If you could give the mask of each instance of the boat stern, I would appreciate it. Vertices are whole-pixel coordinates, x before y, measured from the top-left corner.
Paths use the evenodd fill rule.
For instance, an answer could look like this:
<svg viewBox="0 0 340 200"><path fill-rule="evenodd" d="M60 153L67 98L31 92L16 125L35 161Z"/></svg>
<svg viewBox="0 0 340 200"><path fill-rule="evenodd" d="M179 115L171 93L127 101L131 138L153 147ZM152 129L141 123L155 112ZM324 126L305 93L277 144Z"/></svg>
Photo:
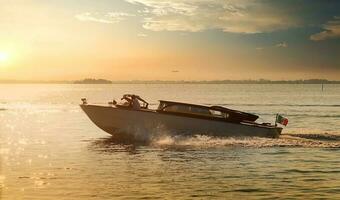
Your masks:
<svg viewBox="0 0 340 200"><path fill-rule="evenodd" d="M280 137L281 134L283 129L282 127L276 127L278 126L274 127L270 129L269 130L268 135L267 133L267 137L276 138Z"/></svg>

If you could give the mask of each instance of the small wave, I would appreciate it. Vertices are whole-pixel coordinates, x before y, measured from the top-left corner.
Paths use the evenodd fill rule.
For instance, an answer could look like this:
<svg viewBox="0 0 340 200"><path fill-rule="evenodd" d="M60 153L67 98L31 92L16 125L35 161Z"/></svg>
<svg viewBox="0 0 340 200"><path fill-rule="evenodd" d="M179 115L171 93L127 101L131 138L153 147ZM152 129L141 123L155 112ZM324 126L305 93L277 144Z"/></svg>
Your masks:
<svg viewBox="0 0 340 200"><path fill-rule="evenodd" d="M248 193L257 192L255 193L260 192L266 192L266 190L259 188L242 188L244 189L240 189L230 190L233 192L241 192Z"/></svg>
<svg viewBox="0 0 340 200"><path fill-rule="evenodd" d="M6 111L8 109L4 108L0 108L0 111Z"/></svg>
<svg viewBox="0 0 340 200"><path fill-rule="evenodd" d="M336 118L340 117L340 115L326 115L310 114L289 114L289 116L305 117L314 117L329 118Z"/></svg>
<svg viewBox="0 0 340 200"><path fill-rule="evenodd" d="M299 107L340 107L340 105L338 104L229 104L221 103L223 104L218 104L216 105L225 106L282 106ZM212 104L206 103L208 104L203 104L206 105L211 106L216 104Z"/></svg>
<svg viewBox="0 0 340 200"><path fill-rule="evenodd" d="M302 114L290 114L292 113L284 115L287 117L291 116L290 117L294 116L292 117L312 117L329 118L336 118L340 117L340 115L338 114L333 114L335 115L329 114L306 114L308 113ZM258 112L255 114L262 116L272 116L276 114L263 112Z"/></svg>
<svg viewBox="0 0 340 200"><path fill-rule="evenodd" d="M321 174L328 174L328 173L332 174L336 173L340 173L340 170L309 170L293 169L287 169L289 170L285 170L284 173L296 173L307 174L312 173L312 174L316 173Z"/></svg>

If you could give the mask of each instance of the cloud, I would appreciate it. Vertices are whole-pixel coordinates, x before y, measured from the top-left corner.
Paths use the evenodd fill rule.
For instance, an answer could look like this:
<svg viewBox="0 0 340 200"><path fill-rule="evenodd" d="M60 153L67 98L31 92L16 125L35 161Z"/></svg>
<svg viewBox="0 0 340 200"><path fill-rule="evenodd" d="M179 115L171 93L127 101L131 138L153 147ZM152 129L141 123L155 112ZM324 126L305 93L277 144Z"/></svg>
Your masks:
<svg viewBox="0 0 340 200"><path fill-rule="evenodd" d="M147 37L148 35L144 33L138 33L137 36L140 37Z"/></svg>
<svg viewBox="0 0 340 200"><path fill-rule="evenodd" d="M287 48L288 46L289 45L285 42L281 42L279 43L274 45L263 47L258 47L254 48L258 51L261 51L274 48Z"/></svg>
<svg viewBox="0 0 340 200"><path fill-rule="evenodd" d="M102 23L110 24L117 23L124 20L128 17L135 16L133 15L128 13L118 12L114 12L100 13L96 12L92 13L90 12L86 12L84 13L78 14L74 17L77 19L81 21L88 21Z"/></svg>
<svg viewBox="0 0 340 200"><path fill-rule="evenodd" d="M286 29L292 27L297 26L297 20L283 11L284 10L277 7L261 3L261 1L251 0L194 0L189 1L175 0L125 0L128 2L141 6L142 8L139 12L143 17L143 28L154 31L176 31L197 32L212 29L218 29L225 32L240 33L254 33L269 32L282 29Z"/></svg>
<svg viewBox="0 0 340 200"><path fill-rule="evenodd" d="M281 48L287 48L288 46L289 45L285 42L282 42L277 44L274 46Z"/></svg>
<svg viewBox="0 0 340 200"><path fill-rule="evenodd" d="M323 29L325 29L325 30L319 33L314 34L310 36L310 39L314 41L319 41L323 40L336 38L340 38L340 18L339 16L335 16L333 20L329 21L324 25L323 24Z"/></svg>

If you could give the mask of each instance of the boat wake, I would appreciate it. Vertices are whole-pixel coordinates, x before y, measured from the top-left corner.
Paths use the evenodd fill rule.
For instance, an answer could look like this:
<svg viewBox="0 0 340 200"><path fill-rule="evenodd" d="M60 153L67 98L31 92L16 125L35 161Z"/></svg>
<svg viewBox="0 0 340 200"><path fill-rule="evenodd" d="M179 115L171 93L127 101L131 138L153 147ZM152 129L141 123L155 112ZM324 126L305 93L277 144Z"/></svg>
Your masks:
<svg viewBox="0 0 340 200"><path fill-rule="evenodd" d="M300 138L309 139L325 141L339 141L340 143L340 135L335 135L326 133L324 134L287 134L283 135L283 136L287 135L288 136Z"/></svg>
<svg viewBox="0 0 340 200"><path fill-rule="evenodd" d="M168 130L164 127L159 126L151 131L139 130L135 132L134 139L140 141L144 141L148 145L169 148L173 147L177 148L182 147L198 147L198 148L231 147L237 146L242 147L253 147L257 148L268 147L305 147L334 148L340 148L340 135L335 133L333 134L325 133L321 134L315 133L293 133L283 134L278 138L250 137L242 136L244 137L220 137L210 136L204 133L201 133L185 135L179 135Z"/></svg>
<svg viewBox="0 0 340 200"><path fill-rule="evenodd" d="M197 135L189 137L181 136L169 136L157 139L152 142L152 145L163 147L195 147L204 148L227 147L252 147L256 148L275 147L295 147L318 148L340 148L340 136L335 135L323 134L303 134L289 135L287 134L275 139L271 138L247 137L230 137L226 138L220 137L213 137L201 135Z"/></svg>
<svg viewBox="0 0 340 200"><path fill-rule="evenodd" d="M149 134L148 137L143 136L143 138L123 138L115 136L103 139L96 140L92 145L99 147L104 151L117 151L117 145L121 147L128 147L128 150L134 149L138 146L146 146L164 149L193 149L216 148L234 147L257 148L283 147L318 148L340 148L340 135L326 134L284 134L277 138L246 137L214 137L201 134L197 134L193 136L181 136L179 135L175 136L162 132L162 134ZM138 133L139 136L143 134ZM124 152L127 149L123 149Z"/></svg>

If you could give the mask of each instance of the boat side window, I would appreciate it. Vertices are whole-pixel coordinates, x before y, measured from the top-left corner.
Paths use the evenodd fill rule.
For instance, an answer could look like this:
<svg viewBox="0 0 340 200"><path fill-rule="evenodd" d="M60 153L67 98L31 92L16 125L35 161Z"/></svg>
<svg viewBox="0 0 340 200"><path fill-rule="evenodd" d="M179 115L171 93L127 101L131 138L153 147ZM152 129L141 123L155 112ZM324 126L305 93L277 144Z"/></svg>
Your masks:
<svg viewBox="0 0 340 200"><path fill-rule="evenodd" d="M180 104L174 104L165 102L161 102L158 107L158 110L161 111L169 112L184 113L197 115L222 118L227 118L229 117L227 113L217 110L207 108L199 106L190 105Z"/></svg>
<svg viewBox="0 0 340 200"><path fill-rule="evenodd" d="M174 112L189 113L190 112L189 107L181 105L172 105L168 106L165 106L163 110L166 111L170 112Z"/></svg>
<svg viewBox="0 0 340 200"><path fill-rule="evenodd" d="M166 109L170 106L172 106L167 103L163 102L162 101L159 105L157 110L163 111L161 110L166 111Z"/></svg>
<svg viewBox="0 0 340 200"><path fill-rule="evenodd" d="M209 110L211 115L215 116L213 117L227 118L229 117L228 114L220 111L214 110Z"/></svg>
<svg viewBox="0 0 340 200"><path fill-rule="evenodd" d="M195 114L204 115L211 115L210 111L207 109L199 107L193 107L195 106L191 107L190 108L191 113Z"/></svg>
<svg viewBox="0 0 340 200"><path fill-rule="evenodd" d="M157 110L163 110L164 106L165 108L165 103L162 103L162 101L159 105Z"/></svg>
<svg viewBox="0 0 340 200"><path fill-rule="evenodd" d="M213 116L209 109L207 109L199 107L193 106L183 105L177 104L179 105L171 105L162 107L164 108L163 110L168 112L172 112L185 113L199 115L209 116Z"/></svg>

